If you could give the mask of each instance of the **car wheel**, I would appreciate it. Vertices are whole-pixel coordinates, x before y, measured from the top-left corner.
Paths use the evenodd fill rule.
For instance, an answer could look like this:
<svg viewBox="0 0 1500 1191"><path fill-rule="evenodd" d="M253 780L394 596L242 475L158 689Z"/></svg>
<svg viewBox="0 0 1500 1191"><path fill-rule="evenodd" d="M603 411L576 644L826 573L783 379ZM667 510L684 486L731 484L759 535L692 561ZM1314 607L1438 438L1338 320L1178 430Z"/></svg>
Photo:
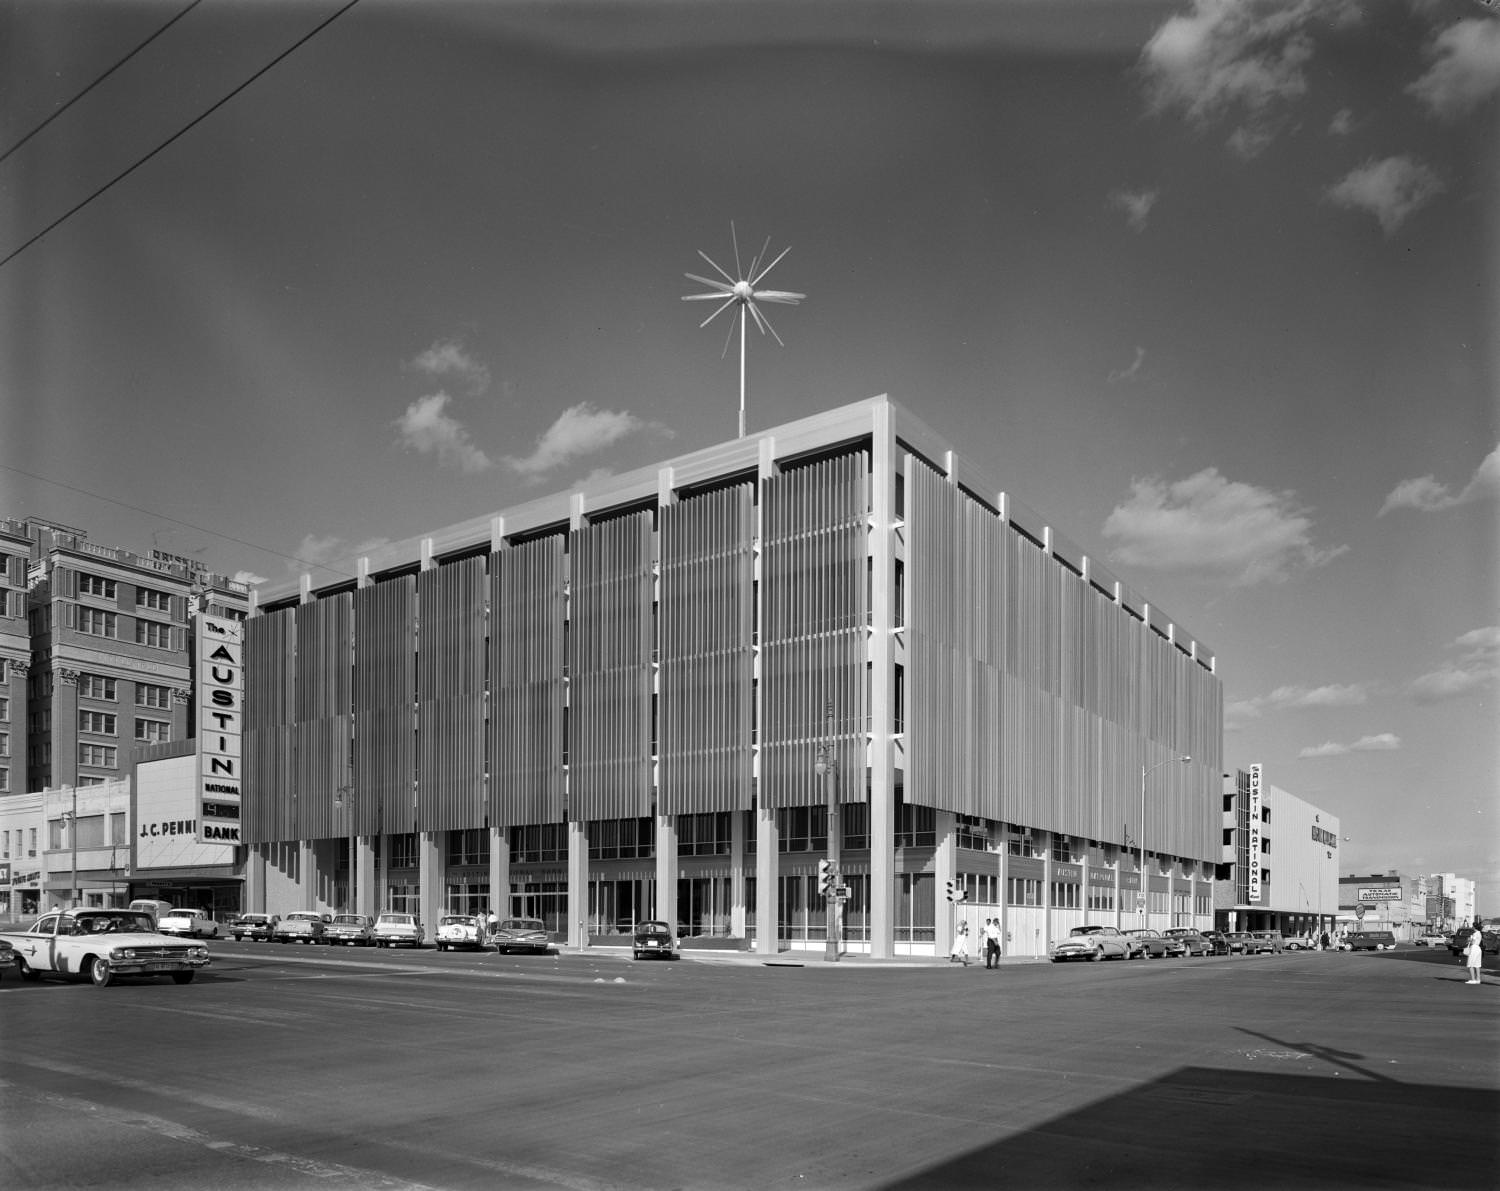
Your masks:
<svg viewBox="0 0 1500 1191"><path fill-rule="evenodd" d="M1100 962L1103 958L1103 953L1101 949L1096 948L1092 950L1091 958L1091 962Z"/></svg>
<svg viewBox="0 0 1500 1191"><path fill-rule="evenodd" d="M182 985L190 984L196 975L194 971L171 972L171 977L173 984Z"/></svg>
<svg viewBox="0 0 1500 1191"><path fill-rule="evenodd" d="M93 956L88 962L88 970L87 974L95 987L106 987L112 982L113 974L106 960Z"/></svg>
<svg viewBox="0 0 1500 1191"><path fill-rule="evenodd" d="M17 958L16 962L19 976L23 981L30 982L36 982L40 980L40 974L33 969L31 967L24 958Z"/></svg>

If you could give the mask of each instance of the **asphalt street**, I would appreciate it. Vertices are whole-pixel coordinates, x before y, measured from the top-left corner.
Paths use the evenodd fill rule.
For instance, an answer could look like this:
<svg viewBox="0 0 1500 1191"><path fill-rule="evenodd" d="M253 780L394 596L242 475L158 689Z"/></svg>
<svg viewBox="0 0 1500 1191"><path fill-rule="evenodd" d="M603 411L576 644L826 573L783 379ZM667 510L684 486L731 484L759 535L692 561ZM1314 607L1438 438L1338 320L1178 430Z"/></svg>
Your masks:
<svg viewBox="0 0 1500 1191"><path fill-rule="evenodd" d="M1494 1187L1500 1179L1500 977L1475 987L1446 952L1316 953L1061 965L825 964L814 954L771 966L749 955L635 963L619 951L533 956L356 951L215 942L213 968L191 985L125 980L103 990L77 983L0 981L0 1158L8 1188L49 1188L611 1188Z"/></svg>

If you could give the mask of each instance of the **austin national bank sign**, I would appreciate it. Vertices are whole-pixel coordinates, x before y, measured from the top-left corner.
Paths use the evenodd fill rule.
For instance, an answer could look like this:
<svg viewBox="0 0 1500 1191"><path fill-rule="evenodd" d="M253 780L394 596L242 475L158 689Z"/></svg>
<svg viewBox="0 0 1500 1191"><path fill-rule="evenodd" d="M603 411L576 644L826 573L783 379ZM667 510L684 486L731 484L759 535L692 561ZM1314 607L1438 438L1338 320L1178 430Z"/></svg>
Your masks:
<svg viewBox="0 0 1500 1191"><path fill-rule="evenodd" d="M240 843L242 758L241 751L244 691L243 662L243 622L200 614L197 627L197 665L199 764L199 810L196 832L200 843Z"/></svg>

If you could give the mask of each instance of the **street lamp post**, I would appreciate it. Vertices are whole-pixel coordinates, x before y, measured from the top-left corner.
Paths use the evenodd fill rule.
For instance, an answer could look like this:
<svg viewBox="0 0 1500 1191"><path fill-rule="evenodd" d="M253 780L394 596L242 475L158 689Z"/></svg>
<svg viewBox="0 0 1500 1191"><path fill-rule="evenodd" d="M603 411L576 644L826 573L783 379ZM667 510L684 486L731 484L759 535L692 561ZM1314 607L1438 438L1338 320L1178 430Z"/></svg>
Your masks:
<svg viewBox="0 0 1500 1191"><path fill-rule="evenodd" d="M839 882L838 869L840 854L840 831L837 789L837 762L832 753L832 745L825 743L818 747L815 771L821 781L827 784L827 828L829 868L835 882ZM841 900L837 893L831 892L826 897L826 936L825 959L831 963L839 960L841 925L840 920Z"/></svg>
<svg viewBox="0 0 1500 1191"><path fill-rule="evenodd" d="M1139 827L1139 866L1141 887L1138 896L1138 907L1142 916L1141 920L1143 927L1147 921L1148 889L1145 856L1145 832L1147 775L1171 763L1187 763L1191 761L1191 755L1174 756L1148 768L1143 764L1141 770L1140 793L1141 810Z"/></svg>

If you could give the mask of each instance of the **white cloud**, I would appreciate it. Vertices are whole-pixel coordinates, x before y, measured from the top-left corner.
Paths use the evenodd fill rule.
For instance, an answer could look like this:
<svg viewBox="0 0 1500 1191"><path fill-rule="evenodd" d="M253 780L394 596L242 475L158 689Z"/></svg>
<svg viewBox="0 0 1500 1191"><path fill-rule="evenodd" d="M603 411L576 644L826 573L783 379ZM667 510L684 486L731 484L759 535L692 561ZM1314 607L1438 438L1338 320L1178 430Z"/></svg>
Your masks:
<svg viewBox="0 0 1500 1191"><path fill-rule="evenodd" d="M1328 131L1330 135L1344 136L1353 131L1354 123L1353 114L1350 108L1342 108L1331 119Z"/></svg>
<svg viewBox="0 0 1500 1191"><path fill-rule="evenodd" d="M252 586L259 586L269 581L267 577L261 576L252 572L244 570L241 570L234 573L232 577L232 581Z"/></svg>
<svg viewBox="0 0 1500 1191"><path fill-rule="evenodd" d="M1500 22L1483 16L1459 21L1438 33L1427 51L1433 63L1426 73L1406 89L1440 118L1451 119L1464 115L1500 89Z"/></svg>
<svg viewBox="0 0 1500 1191"><path fill-rule="evenodd" d="M1411 508L1426 512L1438 511L1474 502L1489 496L1500 495L1500 446L1497 446L1480 464L1464 488L1457 495L1431 475L1401 481L1386 498L1378 517L1394 509Z"/></svg>
<svg viewBox="0 0 1500 1191"><path fill-rule="evenodd" d="M1124 369L1111 371L1108 377L1108 382L1113 383L1133 378L1140 371L1147 353L1144 348L1137 345L1132 363Z"/></svg>
<svg viewBox="0 0 1500 1191"><path fill-rule="evenodd" d="M1231 147L1242 156L1253 156L1268 144L1285 118L1285 110L1308 91L1306 67L1314 52L1312 33L1317 25L1339 25L1360 19L1357 6L1344 0L1195 0L1189 13L1169 17L1147 43L1140 58L1153 110L1180 110L1189 121L1202 127L1223 116L1241 121L1230 136Z"/></svg>
<svg viewBox="0 0 1500 1191"><path fill-rule="evenodd" d="M1356 752L1399 750L1402 746L1400 737L1392 733L1382 733L1374 735L1367 735L1352 743L1346 744L1329 741L1320 745L1303 748L1298 755L1298 759L1311 759L1345 755Z"/></svg>
<svg viewBox="0 0 1500 1191"><path fill-rule="evenodd" d="M1293 492L1278 493L1225 479L1213 467L1169 484L1157 478L1132 480L1132 498L1112 511L1102 529L1103 534L1117 543L1111 558L1122 564L1189 573L1240 586L1285 579L1293 569L1322 566L1344 552L1348 547L1318 548L1311 541L1312 518L1296 504Z"/></svg>
<svg viewBox="0 0 1500 1191"><path fill-rule="evenodd" d="M1367 212L1375 216L1386 236L1390 236L1413 214L1445 189L1444 183L1429 167L1412 157L1401 155L1377 160L1371 159L1356 168L1324 192L1326 200L1338 206Z"/></svg>
<svg viewBox="0 0 1500 1191"><path fill-rule="evenodd" d="M1152 189L1142 190L1132 190L1117 188L1107 197L1110 207L1124 212L1129 226L1138 233L1145 230L1150 212L1160 197L1160 191Z"/></svg>
<svg viewBox="0 0 1500 1191"><path fill-rule="evenodd" d="M1267 694L1225 704L1224 715L1226 731L1237 731L1246 722L1260 718L1268 711L1297 710L1365 705L1372 688L1369 684L1329 684L1317 687L1293 686L1281 686Z"/></svg>
<svg viewBox="0 0 1500 1191"><path fill-rule="evenodd" d="M304 536L296 551L296 558L302 562L315 565L323 565L345 556L342 540L336 536L318 536L309 534Z"/></svg>
<svg viewBox="0 0 1500 1191"><path fill-rule="evenodd" d="M418 398L395 422L403 445L422 454L435 454L442 465L456 467L465 474L483 471L491 466L491 462L483 451L473 443L468 432L460 422L446 412L450 399L444 391Z"/></svg>
<svg viewBox="0 0 1500 1191"><path fill-rule="evenodd" d="M1500 678L1500 626L1489 626L1463 634L1447 648L1459 650L1459 656L1436 670L1420 676L1410 684L1409 695L1418 704L1431 704L1459 699L1486 691Z"/></svg>
<svg viewBox="0 0 1500 1191"><path fill-rule="evenodd" d="M470 394L479 395L487 391L490 384L490 373L487 366L469 353L455 340L444 340L435 343L412 359L407 366L426 375L456 380Z"/></svg>
<svg viewBox="0 0 1500 1191"><path fill-rule="evenodd" d="M507 456L504 462L524 476L539 477L544 473L565 465L578 458L592 454L645 427L646 423L628 411L598 410L588 403L581 403L565 410L538 440L531 454L522 458Z"/></svg>

